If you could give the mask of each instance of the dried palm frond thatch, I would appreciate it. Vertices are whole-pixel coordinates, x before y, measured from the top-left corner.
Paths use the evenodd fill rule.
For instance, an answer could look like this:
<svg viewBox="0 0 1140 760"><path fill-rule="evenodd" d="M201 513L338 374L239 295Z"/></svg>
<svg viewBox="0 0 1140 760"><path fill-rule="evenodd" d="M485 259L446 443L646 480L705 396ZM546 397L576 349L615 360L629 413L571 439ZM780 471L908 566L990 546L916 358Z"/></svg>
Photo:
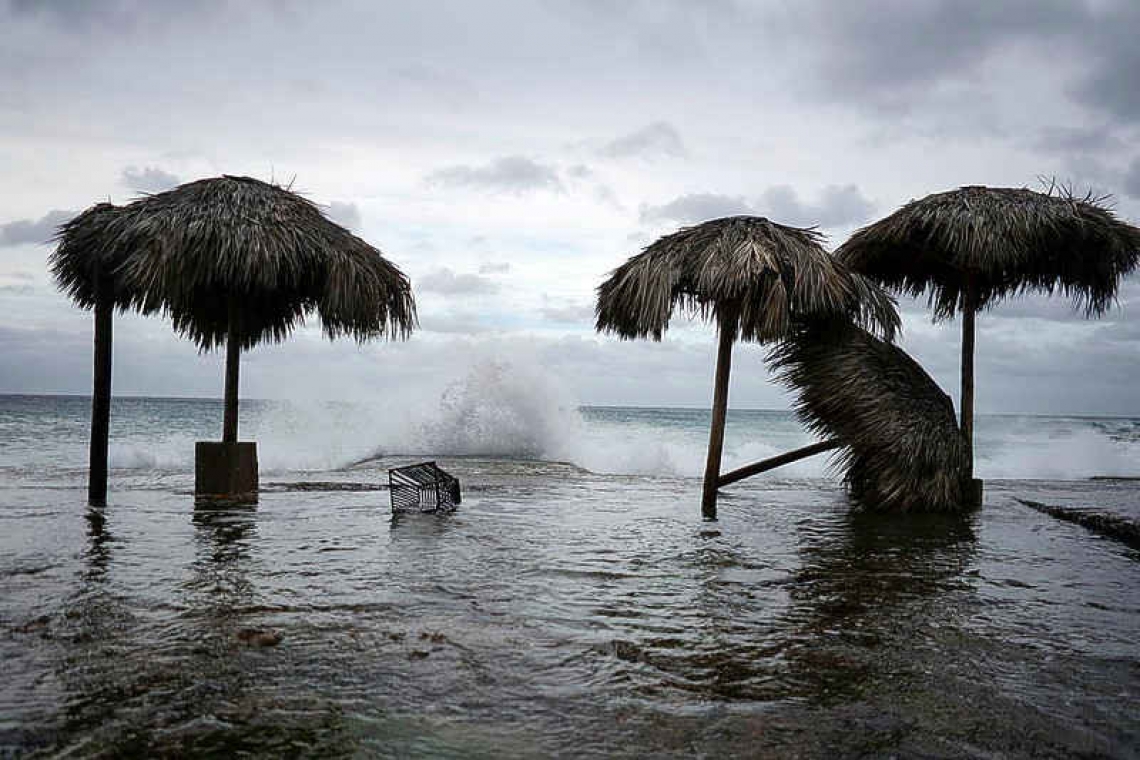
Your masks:
<svg viewBox="0 0 1140 760"><path fill-rule="evenodd" d="M675 309L710 319L723 326L728 315L735 322L738 339L762 343L783 338L795 316L845 315L891 338L899 323L893 299L869 280L852 272L822 249L823 236L816 230L780 225L762 217L740 216L711 220L664 236L614 270L598 290L596 329L626 338L662 338Z"/></svg>
<svg viewBox="0 0 1140 760"><path fill-rule="evenodd" d="M711 220L664 236L614 270L599 287L595 312L597 330L628 338L662 338L675 309L715 320L719 333L712 420L701 510L706 519L715 519L732 345L736 339L763 343L783 339L798 319L830 317L853 320L892 338L900 322L892 298L874 282L851 271L822 249L822 235L815 230L784 226L761 217L741 216Z"/></svg>
<svg viewBox="0 0 1140 760"><path fill-rule="evenodd" d="M319 316L325 333L331 338L347 334L361 341L381 336L406 337L416 324L415 309L409 280L375 248L327 218L313 202L289 190L248 177L225 176L187 183L168 191L145 197L121 208L104 230L122 259L122 278L132 286L132 307L148 312L160 309L171 316L175 329L208 350L228 341L231 306L236 304L243 350L266 340L281 342L313 310Z"/></svg>
<svg viewBox="0 0 1140 760"><path fill-rule="evenodd" d="M961 423L972 460L974 390L973 373L976 312L1009 297L1028 292L1061 293L1071 297L1087 316L1100 315L1114 302L1121 278L1140 264L1140 229L1118 219L1100 197L1077 197L1067 190L1052 188L1046 194L1025 189L969 186L912 201L891 215L858 231L835 252L838 259L896 291L918 297L927 292L936 322L962 312Z"/></svg>
<svg viewBox="0 0 1140 760"><path fill-rule="evenodd" d="M972 304L981 310L1008 297L1030 292L1063 293L1089 316L1102 314L1113 304L1121 278L1136 268L1140 258L1140 229L1121 221L1104 203L1105 199L1091 196L1077 197L1063 190L1043 193L1021 188L969 186L912 201L886 218L860 229L836 251L836 258L893 289L917 297L927 292L936 321L951 318L965 307L967 286L973 287Z"/></svg>
<svg viewBox="0 0 1140 760"><path fill-rule="evenodd" d="M798 394L795 411L809 429L845 444L833 460L842 469L854 499L867 509L899 511L957 511L973 506L969 497L968 451L964 437L956 423L952 401L925 371L902 350L849 323L831 320L808 322L797 327L788 338L772 347L767 358L776 368L779 381Z"/></svg>
<svg viewBox="0 0 1140 760"><path fill-rule="evenodd" d="M112 245L112 241L106 233L107 224L122 210L112 204L105 202L93 205L59 227L53 239L58 245L49 257L49 266L58 287L83 309L95 308L100 298L100 285L110 289L116 307L124 309L132 307L133 294L117 275L122 262L121 252Z"/></svg>

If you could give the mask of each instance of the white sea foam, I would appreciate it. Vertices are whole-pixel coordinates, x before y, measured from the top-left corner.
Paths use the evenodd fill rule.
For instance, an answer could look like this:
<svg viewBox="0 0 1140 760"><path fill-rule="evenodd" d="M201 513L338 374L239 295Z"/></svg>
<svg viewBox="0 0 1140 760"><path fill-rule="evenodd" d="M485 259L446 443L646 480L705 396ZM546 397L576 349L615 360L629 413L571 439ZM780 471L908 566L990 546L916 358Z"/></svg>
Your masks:
<svg viewBox="0 0 1140 760"><path fill-rule="evenodd" d="M704 471L708 419L697 414L685 424L668 424L649 412L629 419L599 411L584 412L560 379L534 362L491 356L474 363L463 375L440 388L407 390L372 404L276 404L250 428L250 437L259 440L263 470L327 470L378 454L415 454L437 456L479 456L566 461L598 473L699 477ZM1124 422L1125 435L1114 438L1096 421L1038 417L996 418L978 418L977 471L982 478L1075 479L1098 475L1140 475L1140 439ZM730 412L722 467L725 471L805 445L815 439L790 415L761 416L756 413ZM774 470L770 477L822 477L831 475L826 454Z"/></svg>
<svg viewBox="0 0 1140 760"><path fill-rule="evenodd" d="M250 437L257 437L263 470L327 470L377 455L482 456L569 462L598 473L699 477L704 471L708 425L660 425L650 413L633 420L609 420L602 411L584 415L572 394L557 377L534 362L491 356L476 362L464 375L440 389L408 389L372 404L277 404L250 428ZM811 442L812 438L788 418L775 431L748 424L731 425L725 442L724 469L731 469ZM817 457L781 469L781 476L820 476L827 472L825 457Z"/></svg>
<svg viewBox="0 0 1140 760"><path fill-rule="evenodd" d="M1060 480L1078 479L1093 476L1140 476L1140 441L1114 440L1095 428L1078 428L1061 433L1011 435L1003 439L984 441L988 445L979 449L976 469L979 476L993 478L1034 478Z"/></svg>
<svg viewBox="0 0 1140 760"><path fill-rule="evenodd" d="M253 403L242 407L241 438L258 441L261 468L264 474L332 470L376 455L479 456L566 461L597 473L697 477L704 471L708 429L707 412L651 409L628 413L615 410L579 409L578 401L558 377L533 360L491 355L432 388L381 389L370 403L289 402ZM980 417L977 422L977 473L983 478L1078 479L1097 475L1140 476L1140 421L1034 417ZM109 459L112 468L133 470L144 477L147 471L192 471L195 441L216 439L221 410L216 401L197 402L152 400L124 404L113 424ZM730 411L722 467L725 471L796 448L814 440L790 414ZM41 467L52 462L69 467L86 461L86 438L76 434L85 422L86 405L74 404L74 431L48 442L40 433L13 434L7 448L0 451L0 467ZM773 471L768 477L819 477L828 475L828 456L816 456Z"/></svg>
<svg viewBox="0 0 1140 760"><path fill-rule="evenodd" d="M193 452L193 441L179 437L173 440L169 439L161 443L151 442L126 442L109 444L108 465L116 469L152 470L176 470L185 468L192 462Z"/></svg>
<svg viewBox="0 0 1140 760"><path fill-rule="evenodd" d="M571 442L582 433L583 422L575 401L555 377L537 367L511 362L489 359L478 362L466 377L450 385L443 393L436 407L428 409L418 427L419 444L424 450L463 455L482 455L524 458L562 459L569 458Z"/></svg>

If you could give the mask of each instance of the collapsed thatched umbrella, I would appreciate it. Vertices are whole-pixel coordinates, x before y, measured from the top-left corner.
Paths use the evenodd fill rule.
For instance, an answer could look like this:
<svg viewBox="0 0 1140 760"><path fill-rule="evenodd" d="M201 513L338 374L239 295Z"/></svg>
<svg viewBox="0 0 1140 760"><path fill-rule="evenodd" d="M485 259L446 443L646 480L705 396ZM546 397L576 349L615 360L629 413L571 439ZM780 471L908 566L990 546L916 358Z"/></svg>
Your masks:
<svg viewBox="0 0 1140 760"><path fill-rule="evenodd" d="M82 260L87 250L113 251L116 278L123 283L129 306L144 312L161 310L171 316L175 329L205 350L227 345L223 443L237 443L239 352L266 340L281 341L315 309L329 339L348 334L360 341L382 336L406 337L416 324L414 301L408 279L375 248L325 217L314 203L283 188L246 177L225 176L188 183L165 192L141 198L103 218L74 221L62 229L56 257L57 278L62 286L83 280Z"/></svg>
<svg viewBox="0 0 1140 760"><path fill-rule="evenodd" d="M969 477L969 455L965 438L956 423L952 401L926 372L902 350L849 323L832 320L799 324L789 337L774 346L767 357L777 370L777 379L798 393L796 412L808 427L819 434L842 441L843 447L837 458L854 498L869 509L901 511L957 511L973 505Z"/></svg>
<svg viewBox="0 0 1140 760"><path fill-rule="evenodd" d="M116 271L121 261L116 250L107 247L104 232L106 225L120 209L109 203L99 203L89 208L60 227L55 238L59 244L50 257L51 269L58 284L81 308L94 310L94 341L92 419L90 434L88 500L92 506L103 506L106 500L113 330L113 310L131 308L136 294L122 282Z"/></svg>
<svg viewBox="0 0 1140 760"><path fill-rule="evenodd" d="M784 338L797 318L838 316L877 328L890 338L899 323L892 299L872 282L848 270L821 247L822 236L815 230L783 226L761 217L741 216L710 220L663 237L619 267L599 287L596 308L596 328L627 339L651 337L660 340L676 307L716 322L719 336L711 430L701 509L706 520L716 518L716 496L722 451L732 344L737 339L764 343Z"/></svg>
<svg viewBox="0 0 1140 760"><path fill-rule="evenodd" d="M1101 315L1114 301L1121 277L1136 267L1140 256L1140 230L1121 221L1095 197L1076 198L1066 192L1045 194L1025 189L968 186L910 202L886 218L858 231L835 254L847 265L900 292L916 296L928 291L936 322L962 312L961 425L968 446L972 476L974 331L976 312L1011 296L1031 291L1068 294L1087 315Z"/></svg>

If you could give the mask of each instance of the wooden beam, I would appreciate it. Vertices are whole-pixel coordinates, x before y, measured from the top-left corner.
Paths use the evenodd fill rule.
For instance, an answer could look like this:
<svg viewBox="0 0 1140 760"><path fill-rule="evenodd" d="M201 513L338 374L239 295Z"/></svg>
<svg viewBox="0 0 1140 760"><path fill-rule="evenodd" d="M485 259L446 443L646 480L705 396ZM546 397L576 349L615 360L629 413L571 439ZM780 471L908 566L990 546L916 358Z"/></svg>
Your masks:
<svg viewBox="0 0 1140 760"><path fill-rule="evenodd" d="M972 275L967 273L963 298L961 354L961 393L960 426L966 442L969 468L966 478L973 478L974 378L975 328L977 305L976 287Z"/></svg>
<svg viewBox="0 0 1140 760"><path fill-rule="evenodd" d="M720 323L716 371L715 375L712 417L702 496L702 515L705 520L715 520L717 515L717 493L720 466L722 457L732 351L736 333L737 317L735 310L726 311Z"/></svg>
<svg viewBox="0 0 1140 760"><path fill-rule="evenodd" d="M814 455L842 447L843 443L837 439L813 444L739 468L719 477L718 487L723 487L747 478Z"/></svg>
<svg viewBox="0 0 1140 760"><path fill-rule="evenodd" d="M96 300L94 316L93 385L91 427L90 431L88 505L101 507L106 505L108 473L109 420L111 396L114 293L112 277L96 274Z"/></svg>
<svg viewBox="0 0 1140 760"><path fill-rule="evenodd" d="M225 379L223 442L237 442L238 430L238 396L241 343L239 324L239 311L236 297L231 295L229 303L226 368Z"/></svg>

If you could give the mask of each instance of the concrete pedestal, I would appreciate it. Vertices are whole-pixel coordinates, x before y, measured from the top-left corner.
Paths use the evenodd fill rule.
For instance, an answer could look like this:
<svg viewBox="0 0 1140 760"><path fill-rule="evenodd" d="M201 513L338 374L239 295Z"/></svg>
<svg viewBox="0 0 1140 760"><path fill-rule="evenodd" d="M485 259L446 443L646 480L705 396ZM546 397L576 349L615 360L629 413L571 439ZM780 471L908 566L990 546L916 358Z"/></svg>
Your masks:
<svg viewBox="0 0 1140 760"><path fill-rule="evenodd" d="M984 488L984 480L975 478L971 482L971 490L969 494L971 500L971 506L975 507L979 507L983 504Z"/></svg>
<svg viewBox="0 0 1140 760"><path fill-rule="evenodd" d="M255 504L258 500L258 468L256 442L240 442L230 443L212 442L196 442L196 462L195 493L196 501L242 504Z"/></svg>

